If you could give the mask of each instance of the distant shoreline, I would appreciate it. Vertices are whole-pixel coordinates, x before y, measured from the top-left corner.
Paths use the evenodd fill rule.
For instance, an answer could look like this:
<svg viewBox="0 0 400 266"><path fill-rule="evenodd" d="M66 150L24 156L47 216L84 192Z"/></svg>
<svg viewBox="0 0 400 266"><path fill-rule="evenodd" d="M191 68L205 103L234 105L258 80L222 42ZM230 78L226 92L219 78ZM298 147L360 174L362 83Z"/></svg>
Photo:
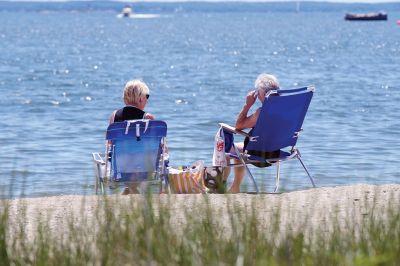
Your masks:
<svg viewBox="0 0 400 266"><path fill-rule="evenodd" d="M379 11L383 10L388 11L400 11L400 0L387 0L383 2L377 1L369 1L367 0L355 2L351 2L343 0L331 1L333 0L321 1L270 1L266 0L242 1L217 1L213 0L209 1L179 1L175 0L157 1L149 1L131 2L135 12L144 13L180 13L203 12L300 12L312 12L316 11L329 12L342 12L353 11L362 12ZM120 12L122 8L127 2L123 1L57 1L38 1L0 1L0 12L9 11L108 11Z"/></svg>
<svg viewBox="0 0 400 266"><path fill-rule="evenodd" d="M314 3L322 3L345 4L376 4L399 3L399 0L343 0L302 0L298 1L294 0L143 0L139 1L129 0L126 1L122 0L115 0L111 2L118 3L128 4L130 3L134 4L141 3L178 3L182 2L201 3L264 3L295 3L300 2L301 4ZM50 3L87 2L96 3L107 2L111 1L94 0L96 1L88 0L1 0L0 2L21 3Z"/></svg>

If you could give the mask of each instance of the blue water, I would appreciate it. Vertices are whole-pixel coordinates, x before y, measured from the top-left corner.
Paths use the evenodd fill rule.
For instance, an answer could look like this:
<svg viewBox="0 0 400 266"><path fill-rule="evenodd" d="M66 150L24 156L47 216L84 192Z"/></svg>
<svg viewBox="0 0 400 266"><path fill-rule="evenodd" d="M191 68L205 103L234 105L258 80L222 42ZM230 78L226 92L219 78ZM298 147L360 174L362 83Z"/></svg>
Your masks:
<svg viewBox="0 0 400 266"><path fill-rule="evenodd" d="M382 184L400 182L400 140L400 86L399 80L400 58L400 27L395 24L400 17L400 11L390 12L387 22L345 22L341 11L323 12L251 12L239 9L234 12L163 12L160 17L149 19L118 19L114 11L71 12L59 10L54 12L8 11L0 14L0 141L0 182L2 195L38 196L68 194L94 194L94 176L90 153L104 151L104 134L109 116L113 110L122 106L122 89L127 80L140 77L150 86L151 96L147 110L168 123L168 143L172 165L187 165L199 159L211 164L214 137L218 122L233 123L244 101L244 97L259 73L264 72L275 74L285 88L313 84L317 89L303 126L304 132L298 142L304 160L319 186L330 186L360 183ZM296 190L310 187L310 183L298 162L294 161L283 164L281 185L286 190ZM273 190L275 168L254 169L262 191ZM251 183L246 180L243 190L253 190Z"/></svg>

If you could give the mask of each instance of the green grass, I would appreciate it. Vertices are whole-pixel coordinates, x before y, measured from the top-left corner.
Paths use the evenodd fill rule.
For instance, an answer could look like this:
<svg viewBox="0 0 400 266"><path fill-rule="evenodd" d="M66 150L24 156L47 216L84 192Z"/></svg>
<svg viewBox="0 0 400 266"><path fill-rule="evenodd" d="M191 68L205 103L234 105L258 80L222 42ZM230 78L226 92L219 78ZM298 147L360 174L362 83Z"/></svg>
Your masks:
<svg viewBox="0 0 400 266"><path fill-rule="evenodd" d="M354 223L354 216L348 215L344 227L334 216L330 222L332 226L327 230L325 224L306 230L280 230L280 210L276 210L273 214L267 230L260 228L259 216L255 207L247 209L229 205L227 222L220 222L218 211L211 207L209 202L202 207L196 206L194 210L182 210L183 220L178 222L168 207L168 203L158 201L156 197L147 196L141 205L131 201L128 208L115 206L108 198L100 198L101 202L92 219L85 217L84 210L79 223L74 222L76 217L67 217L68 228L64 234L61 230L50 230L49 220L44 216L39 218L38 226L33 230L33 237L28 235L26 225L27 213L22 210L16 222L10 223L9 209L5 200L1 208L0 223L0 265L225 265L400 265L400 211L395 204L383 209L374 204L367 206L368 212L359 223ZM299 224L306 224L307 218Z"/></svg>

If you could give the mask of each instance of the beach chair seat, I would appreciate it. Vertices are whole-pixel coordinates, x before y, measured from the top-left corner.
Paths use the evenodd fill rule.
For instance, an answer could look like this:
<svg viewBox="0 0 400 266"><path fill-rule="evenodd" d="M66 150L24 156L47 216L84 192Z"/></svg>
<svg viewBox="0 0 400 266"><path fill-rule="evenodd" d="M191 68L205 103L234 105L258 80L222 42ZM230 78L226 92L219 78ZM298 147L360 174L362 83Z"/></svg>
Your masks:
<svg viewBox="0 0 400 266"><path fill-rule="evenodd" d="M98 153L93 153L92 155L95 167L96 179L96 194L99 189L104 193L105 183L110 183L111 187L117 187L118 184L141 183L145 182L149 184L158 183L166 188L168 186L167 163L167 154L165 150L165 140L167 133L167 126L164 121L154 120L129 120L131 121L117 122L109 125L107 129L106 138L108 142L106 153L107 156L103 156Z"/></svg>
<svg viewBox="0 0 400 266"><path fill-rule="evenodd" d="M227 153L227 156L239 160L241 164L230 164L231 167L244 166L258 193L259 191L258 186L247 164L263 166L276 165L277 167L274 192L278 192L280 177L280 166L282 162L294 159L298 159L309 178L313 187L315 187L315 183L311 175L302 160L300 152L296 145L299 135L302 130L302 125L314 92L314 87L311 86L288 90L275 90L268 92L262 106L260 114L254 128L249 132L238 130L233 127L223 123L218 123L225 131L234 134L239 134L248 138L249 141L244 151L241 153L233 142L234 153ZM265 157L256 154L273 154L273 157L269 156Z"/></svg>

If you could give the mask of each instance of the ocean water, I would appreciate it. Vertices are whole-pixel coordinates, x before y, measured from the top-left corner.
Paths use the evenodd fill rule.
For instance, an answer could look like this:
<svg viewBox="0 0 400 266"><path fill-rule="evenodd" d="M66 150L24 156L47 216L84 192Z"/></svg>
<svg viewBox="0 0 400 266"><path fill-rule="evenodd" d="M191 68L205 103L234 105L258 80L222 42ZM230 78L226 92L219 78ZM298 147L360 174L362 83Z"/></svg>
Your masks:
<svg viewBox="0 0 400 266"><path fill-rule="evenodd" d="M284 88L314 84L316 91L303 125L304 131L298 142L298 147L318 186L331 186L360 183L382 184L400 182L399 160L400 138L400 27L396 25L400 12L390 12L388 22L348 22L343 19L344 13L340 11L324 12L320 11L304 12L283 11L277 12L257 12L238 7L234 12L161 12L159 17L144 19L118 19L116 11L100 10L77 12L59 10L47 12L21 11L9 11L0 13L0 163L0 185L3 196L39 196L69 194L94 194L94 174L90 153L104 151L104 134L112 111L123 106L122 93L125 82L134 78L141 78L150 86L151 96L146 110L168 123L168 141L171 165L188 165L198 160L211 164L214 136L218 128L218 122L233 124L258 73L267 72L276 75ZM282 164L281 187L288 191L310 188L310 182L297 161ZM275 168L261 170L252 168L263 192L273 190ZM242 190L255 190L247 178Z"/></svg>

